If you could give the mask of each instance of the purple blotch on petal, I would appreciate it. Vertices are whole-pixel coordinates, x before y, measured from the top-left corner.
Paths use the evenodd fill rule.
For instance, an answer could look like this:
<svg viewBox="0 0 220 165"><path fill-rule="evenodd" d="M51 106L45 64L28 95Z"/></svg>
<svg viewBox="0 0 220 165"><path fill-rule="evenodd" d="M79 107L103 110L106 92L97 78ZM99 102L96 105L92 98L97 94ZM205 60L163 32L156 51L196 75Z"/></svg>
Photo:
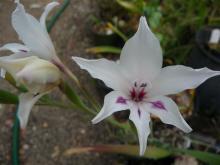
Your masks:
<svg viewBox="0 0 220 165"><path fill-rule="evenodd" d="M117 98L116 103L125 104L127 104L126 99L120 96L120 97Z"/></svg>
<svg viewBox="0 0 220 165"><path fill-rule="evenodd" d="M166 109L162 101L155 101L153 102L149 102L152 104L152 108L160 109L165 110L166 110Z"/></svg>

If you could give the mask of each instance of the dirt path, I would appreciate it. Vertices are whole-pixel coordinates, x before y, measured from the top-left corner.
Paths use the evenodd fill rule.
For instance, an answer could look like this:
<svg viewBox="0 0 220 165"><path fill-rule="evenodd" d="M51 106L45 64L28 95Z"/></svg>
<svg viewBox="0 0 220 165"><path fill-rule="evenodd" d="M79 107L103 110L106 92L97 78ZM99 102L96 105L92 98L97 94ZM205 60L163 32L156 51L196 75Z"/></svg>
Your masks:
<svg viewBox="0 0 220 165"><path fill-rule="evenodd" d="M104 123L94 126L90 122L91 118L76 110L69 110L45 107L38 107L36 105L31 114L30 120L27 129L27 137L22 142L22 148L21 153L23 156L23 164L32 165L52 165L56 164L61 165L109 165L116 164L114 157L109 155L87 154L68 157L63 156L63 152L68 148L80 146L87 146L95 144L102 144L107 143L112 140L107 128L108 126ZM71 0L71 3L55 26L51 33L52 39L55 45L58 54L65 62L72 69L76 72L82 81L87 83L87 86L94 96L96 96L93 86L89 85L92 79L84 72L79 70L79 69L70 59L71 56L88 56L84 50L91 45L90 33L91 25L91 16L99 14L95 0ZM11 165L10 158L10 154L12 118L15 107L13 106L8 106L0 108L0 165ZM7 0L0 1L0 45L10 42L17 41L17 36L11 26L10 18L15 6L11 1ZM24 0L23 2L28 10L36 16L39 16L42 11L43 7L49 0ZM55 91L53 95L56 97L60 96L58 91ZM5 82L1 79L1 87L5 87Z"/></svg>

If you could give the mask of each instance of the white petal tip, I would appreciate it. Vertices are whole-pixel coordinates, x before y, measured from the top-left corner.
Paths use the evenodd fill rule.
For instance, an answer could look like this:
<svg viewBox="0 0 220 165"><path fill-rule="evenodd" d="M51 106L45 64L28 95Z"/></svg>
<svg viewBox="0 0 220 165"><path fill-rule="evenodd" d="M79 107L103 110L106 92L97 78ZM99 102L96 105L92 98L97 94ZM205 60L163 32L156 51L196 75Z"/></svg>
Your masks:
<svg viewBox="0 0 220 165"><path fill-rule="evenodd" d="M20 3L20 0L16 0L13 2L17 3Z"/></svg>
<svg viewBox="0 0 220 165"><path fill-rule="evenodd" d="M56 6L59 6L61 4L58 2L56 2Z"/></svg>
<svg viewBox="0 0 220 165"><path fill-rule="evenodd" d="M75 61L82 59L83 58L77 57L72 56L72 59Z"/></svg>
<svg viewBox="0 0 220 165"><path fill-rule="evenodd" d="M185 133L189 133L193 130L192 129L186 122L183 123L185 124L178 127L180 129Z"/></svg>
<svg viewBox="0 0 220 165"><path fill-rule="evenodd" d="M77 57L72 56L71 59L75 61L75 58Z"/></svg>
<svg viewBox="0 0 220 165"><path fill-rule="evenodd" d="M139 24L143 26L143 25L148 27L147 21L145 16L141 16L140 19L140 20Z"/></svg>
<svg viewBox="0 0 220 165"><path fill-rule="evenodd" d="M145 16L141 16L140 18L140 22L146 22L146 17Z"/></svg>
<svg viewBox="0 0 220 165"><path fill-rule="evenodd" d="M139 157L140 155L141 157L144 156L145 151L141 151L140 149L139 153Z"/></svg>
<svg viewBox="0 0 220 165"><path fill-rule="evenodd" d="M80 65L83 61L84 63L86 59L84 59L80 57L72 57L73 61L74 61L80 66L82 65Z"/></svg>
<svg viewBox="0 0 220 165"><path fill-rule="evenodd" d="M144 156L144 153L139 153L139 156L142 157Z"/></svg>
<svg viewBox="0 0 220 165"><path fill-rule="evenodd" d="M50 2L57 6L58 5L60 5L60 3L55 1L56 2Z"/></svg>
<svg viewBox="0 0 220 165"><path fill-rule="evenodd" d="M139 21L139 25L138 30L139 32L143 32L149 35L148 33L150 33L148 32L152 33L147 22L147 20L145 16L141 16ZM153 33L152 36L154 36Z"/></svg>
<svg viewBox="0 0 220 165"><path fill-rule="evenodd" d="M60 3L56 1L54 2L52 2L48 4L47 5L45 8L45 10L49 10L59 5L60 5Z"/></svg>
<svg viewBox="0 0 220 165"><path fill-rule="evenodd" d="M28 122L24 121L22 117L18 115L19 116L17 116L19 120L20 128L21 130L25 130L27 125L27 123Z"/></svg>
<svg viewBox="0 0 220 165"><path fill-rule="evenodd" d="M96 124L103 120L104 119L100 116L99 115L99 114L92 119L92 124Z"/></svg>
<svg viewBox="0 0 220 165"><path fill-rule="evenodd" d="M4 51L5 49L3 45L1 48L0 46L0 51Z"/></svg>
<svg viewBox="0 0 220 165"><path fill-rule="evenodd" d="M0 70L0 78L1 76L4 80L6 74L6 70L2 68Z"/></svg>
<svg viewBox="0 0 220 165"><path fill-rule="evenodd" d="M146 147L142 146L140 146L139 150L139 154L140 156L144 156L146 149Z"/></svg>
<svg viewBox="0 0 220 165"><path fill-rule="evenodd" d="M16 15L20 12L23 11L25 11L24 6L18 1L15 2L16 4L17 5L15 10L13 11L12 16ZM14 17L12 17L12 18L13 18Z"/></svg>
<svg viewBox="0 0 220 165"><path fill-rule="evenodd" d="M91 124L97 124L99 122L95 119L94 118L91 122L93 123Z"/></svg>
<svg viewBox="0 0 220 165"><path fill-rule="evenodd" d="M189 133L193 131L193 130L190 126L189 128L184 130L185 133Z"/></svg>

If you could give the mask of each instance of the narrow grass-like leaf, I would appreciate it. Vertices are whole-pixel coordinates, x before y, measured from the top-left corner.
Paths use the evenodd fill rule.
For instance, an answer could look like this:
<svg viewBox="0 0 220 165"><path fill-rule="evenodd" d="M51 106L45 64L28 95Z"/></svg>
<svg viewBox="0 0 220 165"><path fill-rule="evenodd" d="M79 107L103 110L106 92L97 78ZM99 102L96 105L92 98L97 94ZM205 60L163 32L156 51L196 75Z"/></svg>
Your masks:
<svg viewBox="0 0 220 165"><path fill-rule="evenodd" d="M86 51L90 53L96 53L94 54L101 53L107 53L118 54L119 55L121 51L121 48L110 46L95 46L97 47L88 48Z"/></svg>
<svg viewBox="0 0 220 165"><path fill-rule="evenodd" d="M196 158L201 161L209 164L210 165L220 165L220 155L218 154L211 153L202 151L192 150L181 149L177 149L178 151L183 153L187 155L189 155Z"/></svg>
<svg viewBox="0 0 220 165"><path fill-rule="evenodd" d="M132 12L137 13L141 13L140 9L133 3L128 1L122 0L116 0L117 3L123 7L131 11Z"/></svg>
<svg viewBox="0 0 220 165"><path fill-rule="evenodd" d="M139 146L133 145L101 145L99 146L86 147L82 147L76 148L76 147L69 149L65 151L64 155L68 156L78 154L90 152L109 153L121 154L130 156L139 157ZM148 146L146 151L143 157L146 158L154 159L158 159L167 157L171 155L171 152L167 150L158 147L152 146Z"/></svg>
<svg viewBox="0 0 220 165"><path fill-rule="evenodd" d="M0 103L3 104L17 104L18 102L18 97L12 93L9 92L4 90L0 89Z"/></svg>

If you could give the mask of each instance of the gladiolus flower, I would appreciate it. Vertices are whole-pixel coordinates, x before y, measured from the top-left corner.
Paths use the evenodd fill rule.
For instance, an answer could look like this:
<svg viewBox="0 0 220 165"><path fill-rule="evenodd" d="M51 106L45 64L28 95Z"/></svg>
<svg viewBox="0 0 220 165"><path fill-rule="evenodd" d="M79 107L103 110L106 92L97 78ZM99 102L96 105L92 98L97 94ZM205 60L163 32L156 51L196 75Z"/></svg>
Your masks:
<svg viewBox="0 0 220 165"><path fill-rule="evenodd" d="M162 67L162 52L159 41L151 31L146 21L145 17L141 17L138 29L134 36L126 42L122 50L119 63L105 59L89 60L78 57L73 57L73 59L81 68L86 70L95 78L102 80L106 85L114 90L105 96L104 105L99 113L92 121L95 124L108 117L115 112L130 109L130 114L129 119L134 123L137 129L139 139L140 151L140 155L143 155L146 149L148 136L150 132L149 124L150 120L150 115L152 114L160 118L163 123L170 124L175 126L187 133L193 130L185 121L181 115L175 102L164 95L175 94L187 89L195 88L205 81L209 78L220 74L220 71L213 71L207 68L195 69L181 65Z"/></svg>
<svg viewBox="0 0 220 165"><path fill-rule="evenodd" d="M18 115L20 122L20 124L21 128L25 128L27 124L28 118L32 107L37 101L37 100L45 94L49 92L55 87L59 84L61 77L60 71L59 70L55 65L48 61L39 58L35 56L29 56L30 54L24 52L20 52L9 56L1 57L0 58L0 66L4 68L6 71L10 73L15 80L18 85L25 85L26 88L27 86L28 91L27 93L23 93L19 95L19 100Z"/></svg>
<svg viewBox="0 0 220 165"><path fill-rule="evenodd" d="M61 78L60 61L56 54L56 52L51 40L48 34L46 26L46 18L49 13L53 8L59 4L58 2L52 2L47 5L39 21L31 15L26 12L23 5L18 0L14 2L16 2L17 6L15 10L12 14L12 23L13 27L18 34L19 38L23 41L24 45L17 43L9 43L1 47L0 50L9 50L15 53L9 56L0 57L1 76L3 77L6 71L12 75L18 85L23 83L29 92L20 94L19 98L18 117L20 121L20 125L23 130L26 127L29 115L33 105L38 101L38 99L50 91L59 84Z"/></svg>

